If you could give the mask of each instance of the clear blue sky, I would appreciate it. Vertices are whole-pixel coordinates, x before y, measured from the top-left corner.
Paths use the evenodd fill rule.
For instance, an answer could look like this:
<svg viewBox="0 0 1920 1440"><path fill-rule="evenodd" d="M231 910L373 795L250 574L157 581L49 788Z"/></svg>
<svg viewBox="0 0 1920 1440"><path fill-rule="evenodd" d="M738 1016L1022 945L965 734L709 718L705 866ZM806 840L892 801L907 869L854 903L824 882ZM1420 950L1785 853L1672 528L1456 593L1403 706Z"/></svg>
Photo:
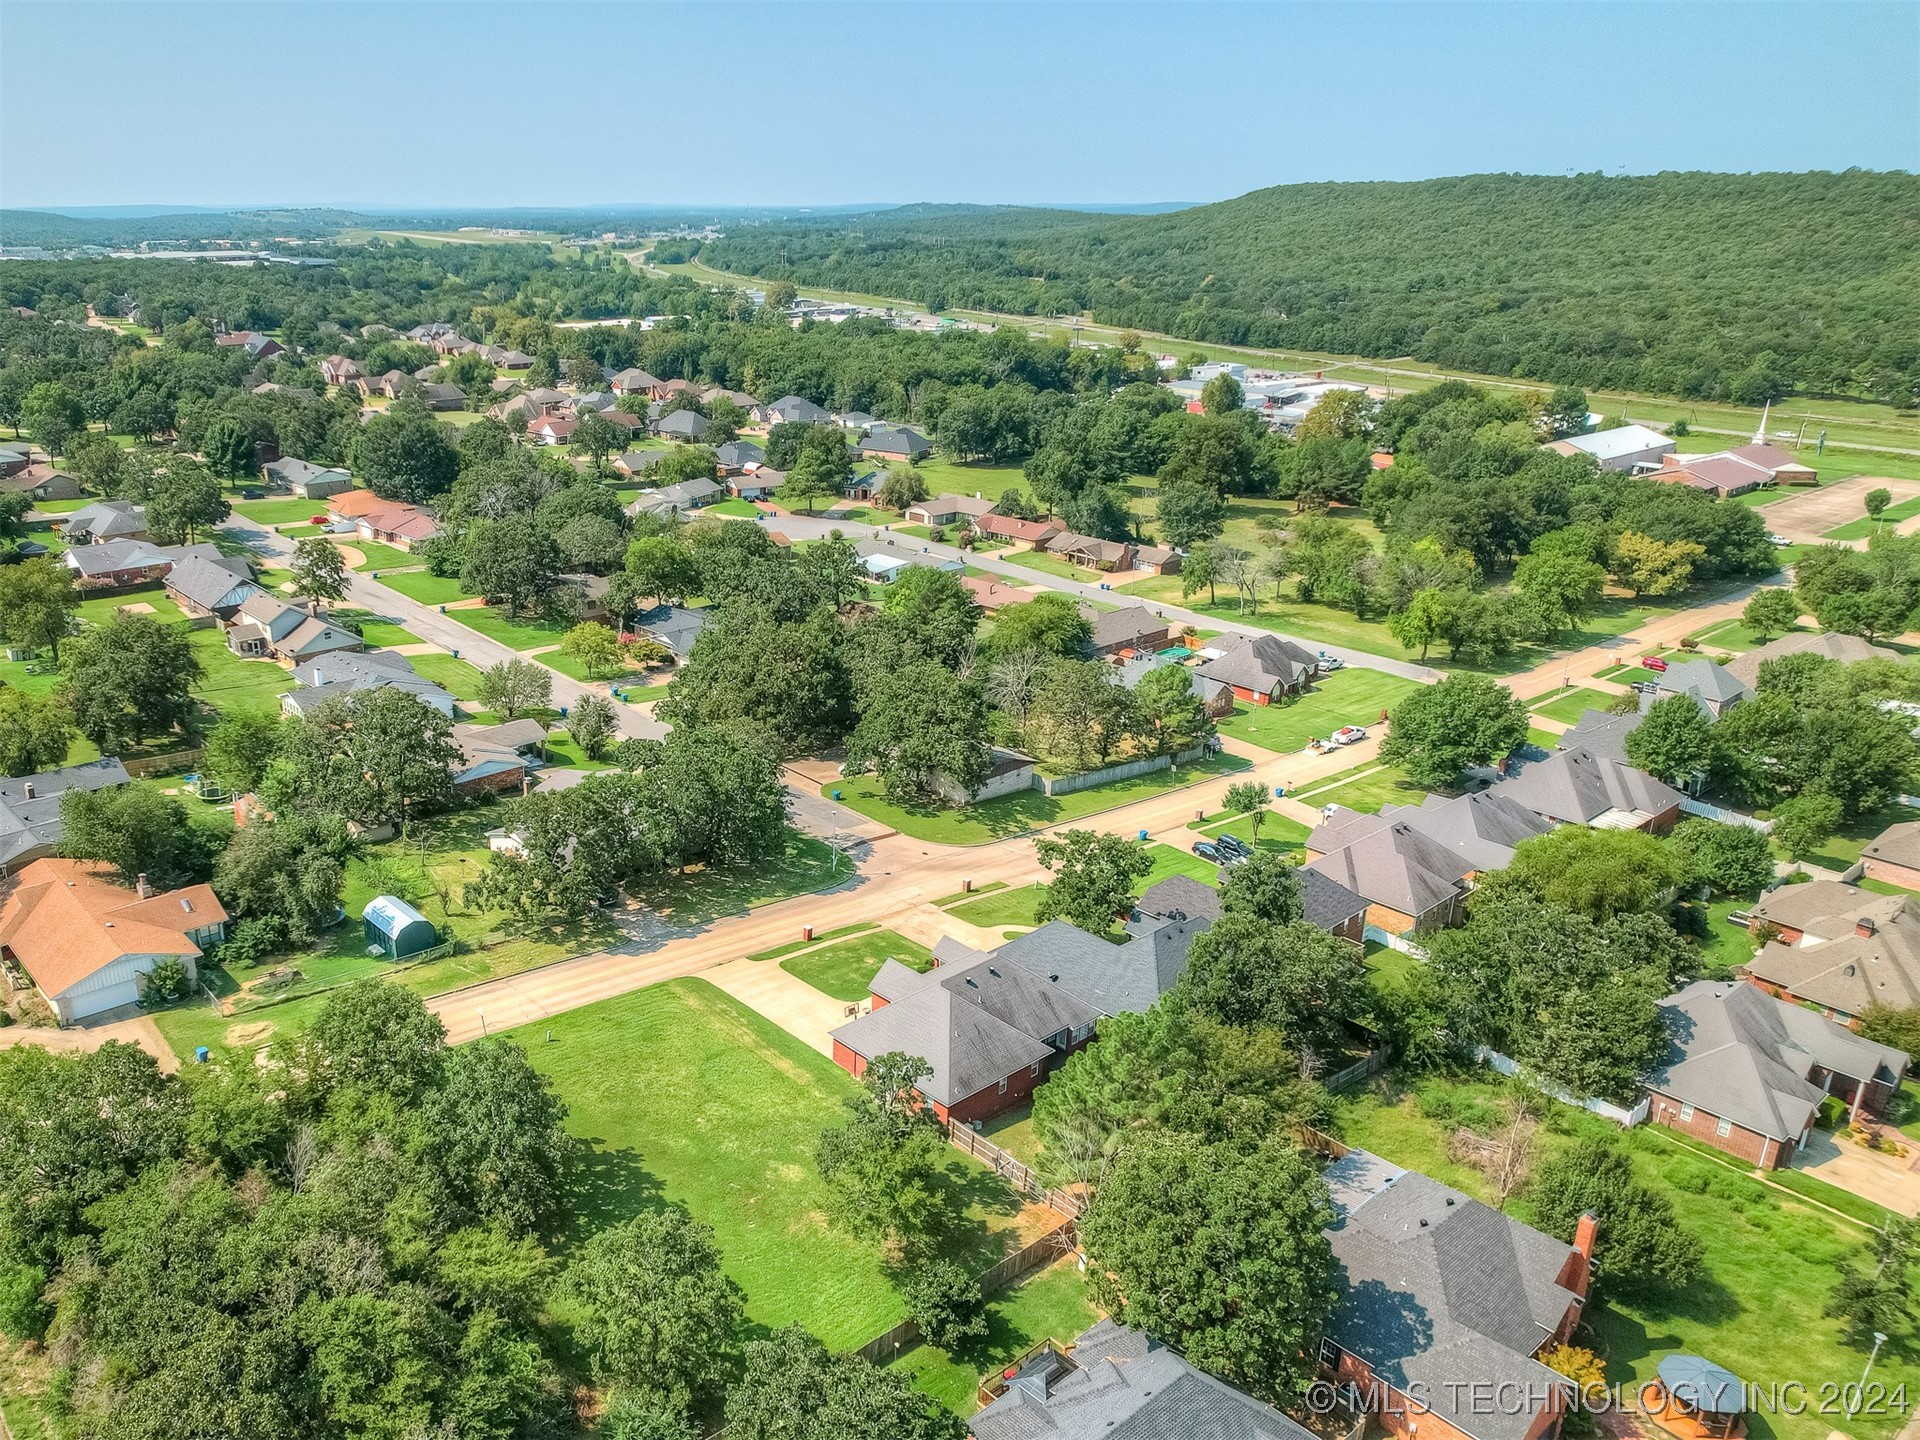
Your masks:
<svg viewBox="0 0 1920 1440"><path fill-rule="evenodd" d="M1288 181L1414 178L1482 171L1920 169L1920 4L1895 3L1580 3L1034 3L575 4L562 0L352 3L57 3L5 0L0 18L0 204L23 206L130 204L362 204L391 206L1212 200Z"/></svg>

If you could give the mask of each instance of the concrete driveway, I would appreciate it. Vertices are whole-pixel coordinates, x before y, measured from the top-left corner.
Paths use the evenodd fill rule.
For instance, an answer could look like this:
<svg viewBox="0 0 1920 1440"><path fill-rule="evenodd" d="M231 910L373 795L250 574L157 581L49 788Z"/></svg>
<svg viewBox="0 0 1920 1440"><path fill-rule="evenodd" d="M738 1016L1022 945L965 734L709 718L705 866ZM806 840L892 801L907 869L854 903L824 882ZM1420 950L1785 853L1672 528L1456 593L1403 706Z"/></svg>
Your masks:
<svg viewBox="0 0 1920 1440"><path fill-rule="evenodd" d="M126 1018L104 1020L97 1023L59 1029L14 1024L0 1030L0 1049L27 1044L59 1052L91 1052L112 1041L135 1045L154 1057L162 1071L170 1073L178 1069L181 1063L149 1015L137 1014Z"/></svg>
<svg viewBox="0 0 1920 1440"><path fill-rule="evenodd" d="M1806 1147L1798 1154L1792 1167L1905 1216L1920 1214L1920 1176L1912 1167L1917 1163L1914 1152L1901 1156L1871 1151L1855 1144L1838 1142L1830 1132L1816 1130Z"/></svg>

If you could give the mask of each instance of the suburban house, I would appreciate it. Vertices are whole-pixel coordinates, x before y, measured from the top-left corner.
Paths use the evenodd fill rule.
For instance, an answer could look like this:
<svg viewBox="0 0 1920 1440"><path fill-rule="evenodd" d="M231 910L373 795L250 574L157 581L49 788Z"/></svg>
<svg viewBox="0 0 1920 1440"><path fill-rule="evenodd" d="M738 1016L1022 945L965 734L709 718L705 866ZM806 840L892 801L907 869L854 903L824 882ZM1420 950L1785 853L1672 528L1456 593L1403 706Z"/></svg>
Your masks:
<svg viewBox="0 0 1920 1440"><path fill-rule="evenodd" d="M1756 442L1707 455L1669 455L1662 457L1661 468L1651 473L1651 478L1668 483L1688 484L1727 497L1775 484L1816 485L1818 472L1796 460L1790 453L1770 444Z"/></svg>
<svg viewBox="0 0 1920 1440"><path fill-rule="evenodd" d="M143 539L126 539L76 546L66 551L62 558L64 565L75 572L82 588L113 588L137 585L160 579L168 573L176 562L176 547L164 547Z"/></svg>
<svg viewBox="0 0 1920 1440"><path fill-rule="evenodd" d="M563 444L569 441L578 423L575 418L553 414L543 414L528 424L526 432L537 444L549 446Z"/></svg>
<svg viewBox="0 0 1920 1440"><path fill-rule="evenodd" d="M841 427L862 434L882 422L875 417L865 412L856 410L844 412L834 418Z"/></svg>
<svg viewBox="0 0 1920 1440"><path fill-rule="evenodd" d="M334 652L365 649L361 636L335 626L303 608L259 590L244 598L226 626L228 650L244 658L272 658L294 667Z"/></svg>
<svg viewBox="0 0 1920 1440"><path fill-rule="evenodd" d="M22 968L65 1025L140 1002L147 974L163 959L179 959L191 980L196 976L196 959L224 938L227 914L207 884L156 894L142 877L132 890L110 881L110 869L94 862L48 858L26 865L0 910L0 956L9 957Z"/></svg>
<svg viewBox="0 0 1920 1440"><path fill-rule="evenodd" d="M118 757L107 757L22 777L0 777L0 875L15 873L22 866L55 852L63 836L61 798L71 790L91 791L127 783L131 778Z"/></svg>
<svg viewBox="0 0 1920 1440"><path fill-rule="evenodd" d="M1619 715L1608 711L1588 709L1583 711L1577 724L1557 738L1556 749L1586 749L1601 758L1627 764L1626 737L1639 727L1646 715L1642 710Z"/></svg>
<svg viewBox="0 0 1920 1440"><path fill-rule="evenodd" d="M148 538L145 507L125 500L106 499L93 502L69 514L61 525L62 538L70 546L94 544L115 540L143 540Z"/></svg>
<svg viewBox="0 0 1920 1440"><path fill-rule="evenodd" d="M0 493L27 493L35 502L79 498L85 493L77 478L45 462L25 461L17 466L0 470ZM15 454L23 452L5 452Z"/></svg>
<svg viewBox="0 0 1920 1440"><path fill-rule="evenodd" d="M723 476L747 473L765 464L765 452L760 446L750 441L734 440L718 446L715 451L716 462Z"/></svg>
<svg viewBox="0 0 1920 1440"><path fill-rule="evenodd" d="M1890 826L1863 848L1861 858L1863 876L1911 890L1920 891L1920 822L1901 822Z"/></svg>
<svg viewBox="0 0 1920 1440"><path fill-rule="evenodd" d="M1032 790L1038 762L1035 758L1001 746L990 746L988 767L986 776L977 790L969 792L943 774L939 778L938 791L949 804L960 805L999 798Z"/></svg>
<svg viewBox="0 0 1920 1440"><path fill-rule="evenodd" d="M949 494L943 494L910 506L904 512L904 519L910 523L932 526L945 526L973 522L991 513L994 503L983 498Z"/></svg>
<svg viewBox="0 0 1920 1440"><path fill-rule="evenodd" d="M215 344L225 347L243 347L253 359L264 359L284 352L285 347L269 337L252 331L234 331L215 336Z"/></svg>
<svg viewBox="0 0 1920 1440"><path fill-rule="evenodd" d="M443 383L421 383L420 395L430 410L438 411L451 411L464 409L466 402L465 394L458 386Z"/></svg>
<svg viewBox="0 0 1920 1440"><path fill-rule="evenodd" d="M455 333L453 325L443 322L428 322L410 328L406 333L406 338L416 343L430 344L444 336L449 336Z"/></svg>
<svg viewBox="0 0 1920 1440"><path fill-rule="evenodd" d="M298 497L318 500L327 498L352 488L354 483L351 474L344 468L319 466L303 459L284 457L262 466L262 478L270 488L287 491Z"/></svg>
<svg viewBox="0 0 1920 1440"><path fill-rule="evenodd" d="M1181 551L1170 547L1155 545L1141 545L1136 547L1134 557L1135 568L1148 570L1156 574L1179 574L1185 558Z"/></svg>
<svg viewBox="0 0 1920 1440"><path fill-rule="evenodd" d="M1112 658L1138 651L1157 651L1173 644L1175 634L1181 627L1141 605L1135 604L1118 609L1102 611L1083 605L1082 612L1093 626L1088 651L1094 658Z"/></svg>
<svg viewBox="0 0 1920 1440"><path fill-rule="evenodd" d="M708 429L708 421L695 410L683 409L665 415L649 424L650 432L660 438L690 443L696 443L704 438Z"/></svg>
<svg viewBox="0 0 1920 1440"><path fill-rule="evenodd" d="M867 539L856 542L855 548L868 579L889 585L911 566L922 566L958 574L964 571L964 562L958 558L944 559L923 548L910 548L896 544L891 540Z"/></svg>
<svg viewBox="0 0 1920 1440"><path fill-rule="evenodd" d="M1211 649L1218 650L1198 667L1195 674L1230 688L1235 698L1247 703L1263 705L1305 692L1320 676L1321 658L1298 645L1274 635L1224 637Z"/></svg>
<svg viewBox="0 0 1920 1440"><path fill-rule="evenodd" d="M33 461L33 448L29 443L17 441L13 443L0 444L0 477L10 477L24 471Z"/></svg>
<svg viewBox="0 0 1920 1440"><path fill-rule="evenodd" d="M1642 425L1629 424L1550 442L1544 448L1565 456L1584 455L1592 457L1603 471L1629 471L1656 467L1678 447L1673 438Z"/></svg>
<svg viewBox="0 0 1920 1440"><path fill-rule="evenodd" d="M1311 1433L1288 1417L1206 1373L1142 1332L1102 1318L1066 1347L1048 1345L1021 1362L1017 1369L993 1382L994 1398L967 1421L974 1440L1214 1440L1311 1440Z"/></svg>
<svg viewBox="0 0 1920 1440"><path fill-rule="evenodd" d="M657 466L665 457L663 452L634 450L621 454L611 462L613 468L628 476L637 476L643 474Z"/></svg>
<svg viewBox="0 0 1920 1440"><path fill-rule="evenodd" d="M363 374L356 360L336 354L322 358L318 367L324 383L331 385L346 385L359 380Z"/></svg>
<svg viewBox="0 0 1920 1440"><path fill-rule="evenodd" d="M1898 652L1855 636L1828 632L1796 632L1779 637L1765 645L1735 657L1724 669L1751 689L1758 689L1760 667L1768 661L1790 655L1810 653L1845 664L1871 659L1895 660L1901 658Z"/></svg>
<svg viewBox="0 0 1920 1440"><path fill-rule="evenodd" d="M193 556L171 566L163 581L164 591L189 616L213 616L226 623L253 596L266 593L253 580L246 561L238 558L215 560L200 556Z"/></svg>
<svg viewBox="0 0 1920 1440"><path fill-rule="evenodd" d="M1692 983L1660 1003L1672 1042L1665 1063L1646 1080L1650 1120L1764 1168L1785 1168L1809 1136L1822 1102L1831 1095L1845 1103L1856 1118L1861 1110L1878 1114L1906 1071L1908 1055L1874 1043L1810 1009L1774 997L1748 981L1701 981Z"/></svg>
<svg viewBox="0 0 1920 1440"><path fill-rule="evenodd" d="M915 461L931 453L932 447L925 437L910 429L890 427L875 427L856 443L861 456L875 459Z"/></svg>
<svg viewBox="0 0 1920 1440"><path fill-rule="evenodd" d="M918 1091L942 1123L983 1120L1024 1102L1048 1072L1088 1041L1101 1016L1147 1010L1180 979L1192 937L1212 923L1196 917L1160 917L1136 911L1126 926L1129 938L1119 946L1065 922L1053 921L983 953L947 937L934 947L935 968L921 973L889 958L871 981L872 1011L831 1032L833 1059L856 1077L877 1057L897 1050L923 1058L933 1069Z"/></svg>
<svg viewBox="0 0 1920 1440"><path fill-rule="evenodd" d="M632 629L666 646L678 661L685 661L712 613L703 609L690 609L661 604L639 613L632 622Z"/></svg>
<svg viewBox="0 0 1920 1440"><path fill-rule="evenodd" d="M1541 1364L1540 1356L1568 1339L1580 1322L1589 1288L1598 1225L1591 1213L1580 1218L1573 1245L1566 1244L1420 1173L1404 1171L1363 1150L1350 1150L1324 1171L1337 1219L1327 1233L1345 1285L1323 1332L1318 1358L1323 1373L1353 1394L1376 1422L1395 1436L1464 1440L1535 1440L1556 1434L1573 1397L1573 1383Z"/></svg>
<svg viewBox="0 0 1920 1440"><path fill-rule="evenodd" d="M361 538L389 545L403 551L411 551L414 545L435 538L439 533L438 522L430 513L418 506L406 502L380 501L376 506L365 509L355 516L355 531Z"/></svg>
<svg viewBox="0 0 1920 1440"><path fill-rule="evenodd" d="M453 696L436 683L417 674L405 656L384 650L372 652L340 651L296 667L292 674L298 688L281 697L283 714L305 716L327 700L385 687L402 689L449 719L456 709Z"/></svg>
<svg viewBox="0 0 1920 1440"><path fill-rule="evenodd" d="M1743 967L1749 980L1781 998L1816 1007L1835 1020L1850 1024L1875 1003L1904 1009L1920 1004L1920 907L1911 895L1883 895L1838 881L1820 880L1782 887L1766 894L1750 911L1749 928L1760 935L1770 926L1779 932Z"/></svg>
<svg viewBox="0 0 1920 1440"><path fill-rule="evenodd" d="M361 377L356 385L365 397L370 398L377 396L391 400L397 398L416 382L410 375L396 368L376 377Z"/></svg>
<svg viewBox="0 0 1920 1440"><path fill-rule="evenodd" d="M963 576L961 583L982 610L991 614L1011 604L1023 603L1034 598L1033 594L1003 579L982 575L978 576Z"/></svg>
<svg viewBox="0 0 1920 1440"><path fill-rule="evenodd" d="M800 423L817 424L830 422L830 415L817 404L797 395L788 395L777 400L765 407L770 423Z"/></svg>
<svg viewBox="0 0 1920 1440"><path fill-rule="evenodd" d="M547 739L546 729L538 720L525 718L489 725L459 723L452 726L452 738L462 751L463 765L452 777L454 792L466 796L521 789L530 773L544 763L542 756Z"/></svg>
<svg viewBox="0 0 1920 1440"><path fill-rule="evenodd" d="M1072 564L1103 572L1123 571L1133 567L1133 547L1126 542L1106 540L1062 530L1046 541L1044 548L1050 554L1056 555Z"/></svg>
<svg viewBox="0 0 1920 1440"><path fill-rule="evenodd" d="M650 396L662 383L643 369L629 368L616 373L609 382L611 390L618 395L644 394Z"/></svg>
<svg viewBox="0 0 1920 1440"><path fill-rule="evenodd" d="M636 517L643 513L667 518L706 507L724 495L725 491L713 480L702 478L677 483L640 495L625 508L628 515Z"/></svg>
<svg viewBox="0 0 1920 1440"><path fill-rule="evenodd" d="M1502 796L1551 821L1615 829L1632 828L1658 835L1667 833L1679 819L1682 793L1632 766L1584 750L1568 749L1527 765L1495 787Z"/></svg>
<svg viewBox="0 0 1920 1440"><path fill-rule="evenodd" d="M1034 549L1041 549L1062 532L1060 524L1054 521L1031 521L1003 515L989 513L976 518L973 523L974 533L985 539L1000 540Z"/></svg>
<svg viewBox="0 0 1920 1440"><path fill-rule="evenodd" d="M761 464L748 472L731 477L724 483L728 494L735 498L753 501L770 499L786 481L786 474Z"/></svg>
<svg viewBox="0 0 1920 1440"><path fill-rule="evenodd" d="M1378 938L1421 934L1459 921L1474 880L1482 873L1505 868L1519 843L1555 826L1501 793L1505 786L1451 798L1428 795L1419 806L1384 805L1378 814L1338 810L1310 833L1305 846L1308 861L1301 874L1317 873L1365 900L1364 928Z"/></svg>
<svg viewBox="0 0 1920 1440"><path fill-rule="evenodd" d="M1656 688L1652 695L1642 695L1643 706L1680 693L1691 696L1709 719L1717 719L1734 705L1753 696L1754 690L1729 668L1709 660L1693 660L1671 665L1651 682Z"/></svg>
<svg viewBox="0 0 1920 1440"><path fill-rule="evenodd" d="M1359 945L1362 941L1367 900L1322 874L1302 868L1295 872L1301 899L1303 918L1313 925ZM1173 876L1149 886L1134 906L1134 920L1149 917L1167 920L1217 921L1223 912L1219 890L1188 876Z"/></svg>

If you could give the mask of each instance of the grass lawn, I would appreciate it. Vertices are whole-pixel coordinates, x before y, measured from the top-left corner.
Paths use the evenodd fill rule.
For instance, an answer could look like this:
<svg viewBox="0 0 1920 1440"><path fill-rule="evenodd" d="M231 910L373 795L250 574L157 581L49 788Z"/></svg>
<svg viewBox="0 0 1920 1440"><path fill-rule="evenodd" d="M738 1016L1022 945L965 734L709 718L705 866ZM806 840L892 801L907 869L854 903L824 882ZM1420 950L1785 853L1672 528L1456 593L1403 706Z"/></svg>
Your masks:
<svg viewBox="0 0 1920 1440"><path fill-rule="evenodd" d="M936 843L959 845L978 844L1077 819L1140 800L1201 779L1250 769L1246 761L1222 754L1182 766L1057 797L1034 790L958 808L908 808L887 800L874 776L861 776L829 781L821 792L831 797L838 791L842 803L911 837Z"/></svg>
<svg viewBox="0 0 1920 1440"><path fill-rule="evenodd" d="M235 501L232 507L234 512L257 524L267 526L310 522L314 516L328 514L326 501L294 497L285 497L252 501Z"/></svg>
<svg viewBox="0 0 1920 1440"><path fill-rule="evenodd" d="M1836 834L1820 846L1818 852L1800 857L1813 864L1838 871L1845 870L1858 861L1865 846L1890 825L1920 818L1920 812L1895 802L1842 825Z"/></svg>
<svg viewBox="0 0 1920 1440"><path fill-rule="evenodd" d="M1706 936L1695 938L1695 947L1708 973L1724 976L1730 972L1732 966L1749 962L1757 949L1757 942L1747 931L1728 922L1726 917L1735 910L1747 910L1757 901L1757 895L1717 897L1703 908L1709 925Z"/></svg>
<svg viewBox="0 0 1920 1440"><path fill-rule="evenodd" d="M1723 622L1699 633L1696 638L1704 645L1729 652L1742 653L1766 644L1779 637L1777 632L1762 635L1755 632L1741 619L1735 618Z"/></svg>
<svg viewBox="0 0 1920 1440"><path fill-rule="evenodd" d="M156 586L153 590L108 597L98 597L82 601L74 607L74 615L85 624L102 625L110 620L119 609L130 606L147 606L148 610L139 612L153 619L172 622L183 621L188 618L180 608Z"/></svg>
<svg viewBox="0 0 1920 1440"><path fill-rule="evenodd" d="M420 557L392 546L349 536L342 543L359 552L362 558L360 563L351 567L356 571L383 570L422 565Z"/></svg>
<svg viewBox="0 0 1920 1440"><path fill-rule="evenodd" d="M1009 489L1028 489L1023 472L1020 466L994 466L929 456L913 467L926 485L929 495L956 494L971 496L976 494L996 501Z"/></svg>
<svg viewBox="0 0 1920 1440"><path fill-rule="evenodd" d="M885 959L891 958L922 972L932 967L932 953L919 944L888 930L877 930L780 960L781 968L837 1000L856 1002L867 998L869 983Z"/></svg>
<svg viewBox="0 0 1920 1440"><path fill-rule="evenodd" d="M839 1124L856 1083L828 1060L702 980L680 979L571 1011L511 1032L569 1107L568 1127L588 1147L584 1180L566 1229L572 1241L640 1212L677 1204L713 1228L727 1273L743 1288L750 1320L771 1328L800 1322L834 1349L856 1346L899 1320L905 1305L883 1268L878 1247L831 1218L833 1201L813 1162L820 1132ZM1001 1179L954 1152L945 1168L952 1204L965 1216L951 1253L977 1269L996 1258L1020 1205Z"/></svg>
<svg viewBox="0 0 1920 1440"><path fill-rule="evenodd" d="M517 651L524 651L557 644L571 626L538 616L524 615L518 618L511 617L503 607L467 607L448 612L448 618Z"/></svg>
<svg viewBox="0 0 1920 1440"><path fill-rule="evenodd" d="M480 675L479 669L468 661L450 655L435 653L424 653L407 657L417 674L439 684L458 700L478 704Z"/></svg>
<svg viewBox="0 0 1920 1440"><path fill-rule="evenodd" d="M1038 922L1036 912L1044 882L1036 881L1029 885L999 890L950 908L947 913L968 923L995 930L1010 926L1035 926Z"/></svg>
<svg viewBox="0 0 1920 1440"><path fill-rule="evenodd" d="M1530 727L1528 731L1528 742L1550 753L1555 750L1561 737L1557 734L1538 727Z"/></svg>
<svg viewBox="0 0 1920 1440"><path fill-rule="evenodd" d="M1313 691L1293 701L1262 706L1236 702L1232 715L1219 722L1218 729L1224 734L1271 751L1286 753L1302 750L1312 737L1324 738L1344 725L1376 725L1381 712L1420 686L1418 682L1376 671L1354 669L1337 672L1323 679Z"/></svg>
<svg viewBox="0 0 1920 1440"><path fill-rule="evenodd" d="M1072 1260L1063 1260L1026 1279L1021 1285L990 1300L986 1308L987 1334L957 1357L923 1343L903 1353L887 1367L910 1377L915 1388L964 1418L976 1411L975 1397L982 1377L995 1372L1042 1340L1070 1341L1099 1317L1087 1298L1084 1280Z"/></svg>
<svg viewBox="0 0 1920 1440"><path fill-rule="evenodd" d="M1878 520L1863 516L1823 533L1823 539L1845 541L1868 538L1880 530L1920 514L1920 495L1890 506Z"/></svg>
<svg viewBox="0 0 1920 1440"><path fill-rule="evenodd" d="M84 496L70 499L35 501L32 508L35 512L52 515L69 514L96 502L97 496Z"/></svg>
<svg viewBox="0 0 1920 1440"><path fill-rule="evenodd" d="M1585 711L1591 709L1604 711L1619 696L1613 692L1589 688L1576 688L1547 703L1534 706L1533 713L1571 725L1577 724Z"/></svg>
<svg viewBox="0 0 1920 1440"><path fill-rule="evenodd" d="M420 643L419 637L396 623L369 611L356 609L337 609L332 612L332 619L350 621L370 647L383 647Z"/></svg>
<svg viewBox="0 0 1920 1440"><path fill-rule="evenodd" d="M1611 1298L1587 1308L1592 1338L1612 1382L1647 1381L1661 1358L1676 1351L1704 1354L1752 1382L1791 1378L1809 1386L1856 1381L1866 1356L1840 1343L1838 1322L1821 1315L1839 1260L1858 1253L1868 1233L1685 1145L1663 1129L1642 1126L1622 1136L1640 1178L1669 1198L1682 1225L1703 1242L1707 1273L1686 1291ZM1446 1140L1463 1109L1490 1109L1499 1092L1490 1083L1453 1084L1435 1079L1407 1093L1381 1086L1337 1101L1338 1131L1350 1142L1490 1201L1485 1181L1476 1173L1447 1159ZM1824 1440L1836 1421L1828 1414L1749 1413L1749 1434L1783 1440ZM1557 1105L1543 1133L1544 1154L1562 1149L1579 1135L1619 1133L1598 1118ZM1920 1384L1920 1349L1905 1335L1883 1350L1874 1377L1890 1386ZM1846 1429L1863 1440L1887 1440L1905 1423L1906 1415L1862 1413ZM1533 1217L1524 1191L1508 1207L1524 1222ZM1801 1191L1804 1175L1787 1187Z"/></svg>
<svg viewBox="0 0 1920 1440"><path fill-rule="evenodd" d="M738 518L757 519L763 513L749 501L736 498L729 498L704 507L706 513Z"/></svg>
<svg viewBox="0 0 1920 1440"><path fill-rule="evenodd" d="M671 677L671 668L652 670L622 670L613 675L589 675L578 659L555 648L535 656L538 662L572 678L586 683L619 682L634 682L635 688L652 688L663 687Z"/></svg>
<svg viewBox="0 0 1920 1440"><path fill-rule="evenodd" d="M1023 569L1043 572L1081 583L1097 585L1109 578L1105 573L1074 565L1058 557L1039 551L1025 549L999 557L1010 564Z"/></svg>
<svg viewBox="0 0 1920 1440"><path fill-rule="evenodd" d="M1376 813L1386 804L1419 805L1429 792L1427 788L1416 784L1399 767L1375 763L1332 778L1339 783L1329 784L1321 783L1295 794L1293 798L1318 807L1334 804L1356 811Z"/></svg>
<svg viewBox="0 0 1920 1440"><path fill-rule="evenodd" d="M777 959L820 944L878 928L871 922L862 922L836 928L810 938L797 940L749 954L746 958L755 962Z"/></svg>
<svg viewBox="0 0 1920 1440"><path fill-rule="evenodd" d="M469 598L461 588L456 578L436 576L424 570L381 576L378 583L421 603L431 605L443 605Z"/></svg>
<svg viewBox="0 0 1920 1440"><path fill-rule="evenodd" d="M1261 850L1290 854L1301 849L1310 832L1308 828L1287 816L1268 811L1262 821L1256 838L1251 816L1241 815L1223 823L1216 822L1200 827L1205 838L1216 839L1223 835L1230 835Z"/></svg>
<svg viewBox="0 0 1920 1440"><path fill-rule="evenodd" d="M188 637L190 647L205 670L204 677L194 686L194 694L218 712L246 709L278 714L280 697L294 687L291 673L270 660L237 658L227 647L224 632L218 628L191 632Z"/></svg>

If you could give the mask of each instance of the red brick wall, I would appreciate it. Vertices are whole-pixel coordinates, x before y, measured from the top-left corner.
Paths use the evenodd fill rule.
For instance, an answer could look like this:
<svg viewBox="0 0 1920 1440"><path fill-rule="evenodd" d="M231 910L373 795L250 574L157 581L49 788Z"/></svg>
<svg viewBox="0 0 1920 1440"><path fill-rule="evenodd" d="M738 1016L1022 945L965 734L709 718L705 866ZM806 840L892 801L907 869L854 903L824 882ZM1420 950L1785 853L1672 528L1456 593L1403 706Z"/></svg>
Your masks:
<svg viewBox="0 0 1920 1440"><path fill-rule="evenodd" d="M1724 1138L1716 1133L1720 1118L1697 1107L1689 1120L1681 1120L1682 1101L1656 1091L1651 1098L1650 1120L1759 1166L1782 1168L1790 1162L1794 1147L1792 1142L1779 1142L1734 1124Z"/></svg>
<svg viewBox="0 0 1920 1440"><path fill-rule="evenodd" d="M1920 891L1920 869L1869 857L1863 857L1863 874L1867 877L1877 879L1905 889Z"/></svg>
<svg viewBox="0 0 1920 1440"><path fill-rule="evenodd" d="M1369 1366L1358 1357L1342 1352L1331 1373L1336 1382L1353 1384L1371 1403L1370 1411L1381 1426L1394 1436L1407 1437L1416 1429L1421 1440L1478 1440L1472 1435L1443 1417L1414 1404L1403 1393L1377 1380ZM1528 1440L1558 1433L1564 1401L1541 1407L1532 1417L1526 1434ZM1444 1403L1447 1397L1444 1393L1431 1397ZM1472 1405L1469 1397L1463 1402Z"/></svg>
<svg viewBox="0 0 1920 1440"><path fill-rule="evenodd" d="M950 1118L955 1122L968 1123L993 1117L1026 1102L1047 1071L1042 1064L1039 1076L1034 1075L1032 1067L1023 1068L1007 1078L1005 1094L1000 1092L997 1084L990 1086L947 1107L934 1107L944 1121Z"/></svg>
<svg viewBox="0 0 1920 1440"><path fill-rule="evenodd" d="M1365 911L1340 924L1331 933L1357 944L1364 944Z"/></svg>
<svg viewBox="0 0 1920 1440"><path fill-rule="evenodd" d="M1680 811L1677 804L1655 816L1641 828L1648 833L1656 835L1665 835L1673 829L1680 817Z"/></svg>

